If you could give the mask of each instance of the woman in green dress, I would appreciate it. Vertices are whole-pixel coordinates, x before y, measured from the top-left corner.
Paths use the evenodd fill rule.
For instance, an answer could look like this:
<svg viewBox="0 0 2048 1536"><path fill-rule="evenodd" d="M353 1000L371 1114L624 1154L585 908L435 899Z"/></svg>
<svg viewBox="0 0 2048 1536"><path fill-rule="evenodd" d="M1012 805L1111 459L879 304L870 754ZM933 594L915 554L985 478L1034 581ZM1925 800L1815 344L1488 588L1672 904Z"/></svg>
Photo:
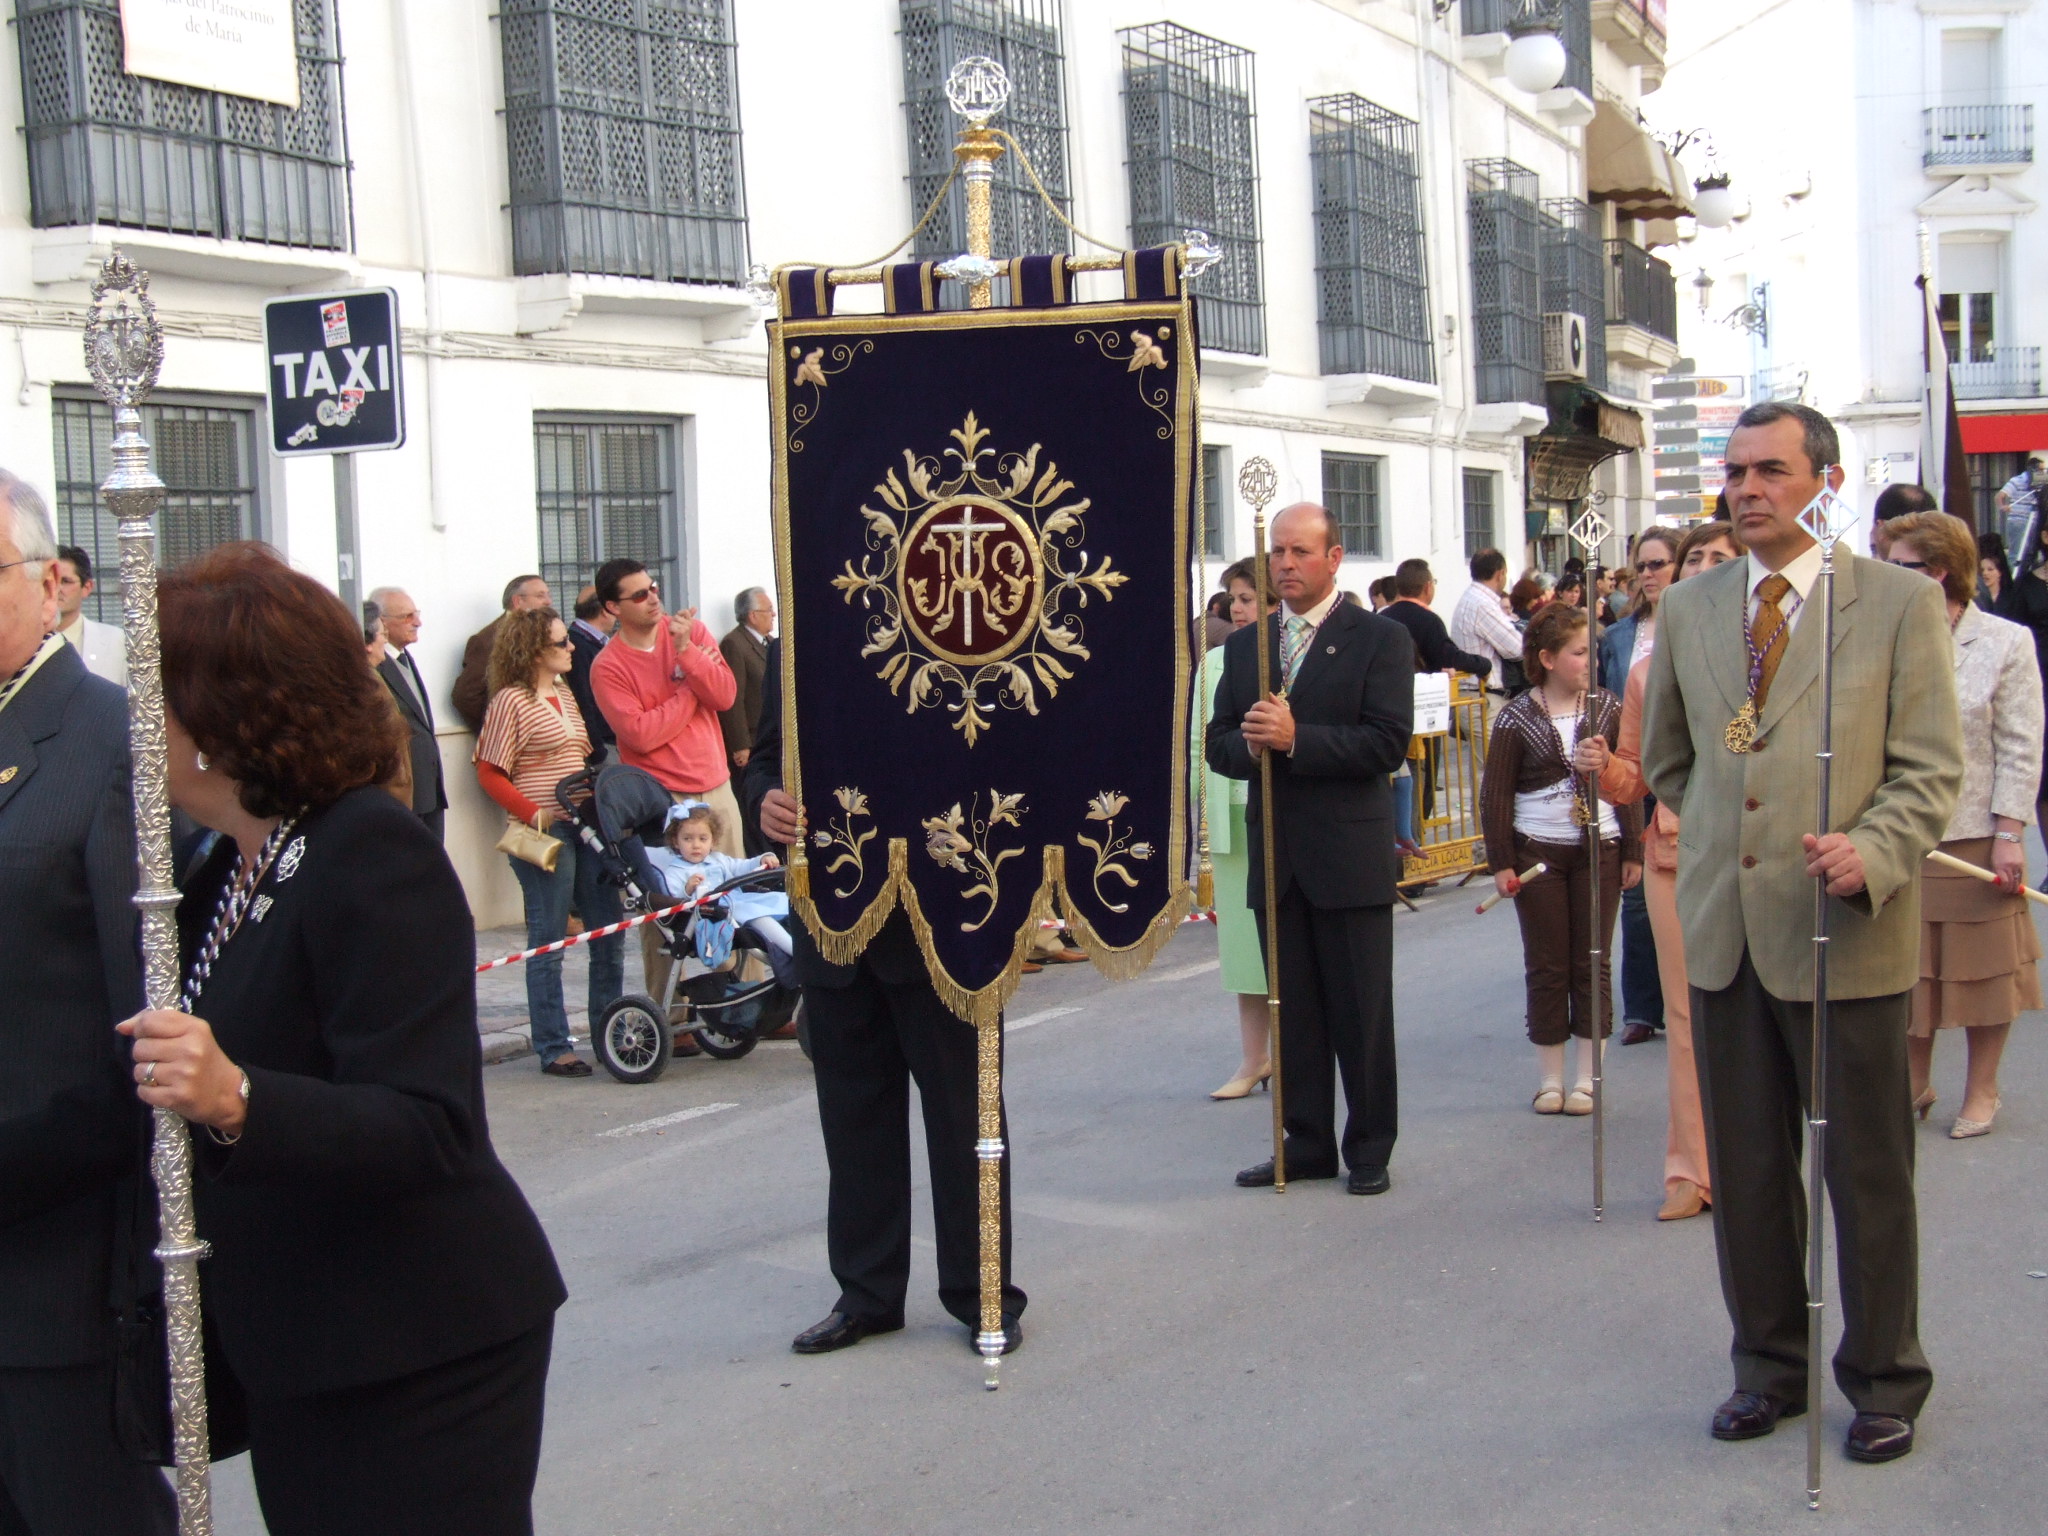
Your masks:
<svg viewBox="0 0 2048 1536"><path fill-rule="evenodd" d="M1241 1038L1241 1063L1231 1079L1210 1095L1216 1100L1244 1098L1270 1078L1265 970L1254 915L1245 902L1249 873L1246 809L1249 782L1225 778L1202 766L1207 778L1208 825L1216 896L1215 909L1223 989L1236 996ZM1222 586L1229 598L1231 623L1240 629L1274 610L1277 601L1269 589L1263 605L1256 600L1255 563L1250 557L1233 563L1223 573ZM1222 647L1209 651L1203 661L1195 759L1198 764L1223 667Z"/></svg>

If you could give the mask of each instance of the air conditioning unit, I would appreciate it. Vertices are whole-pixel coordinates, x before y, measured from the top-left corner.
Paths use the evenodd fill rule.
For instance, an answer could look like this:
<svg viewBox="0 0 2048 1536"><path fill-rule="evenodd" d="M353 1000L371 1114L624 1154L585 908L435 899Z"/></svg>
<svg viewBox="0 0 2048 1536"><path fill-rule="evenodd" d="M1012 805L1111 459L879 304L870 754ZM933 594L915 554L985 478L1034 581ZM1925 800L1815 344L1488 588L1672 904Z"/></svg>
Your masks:
<svg viewBox="0 0 2048 1536"><path fill-rule="evenodd" d="M1584 316L1570 312L1553 312L1542 315L1544 371L1547 380L1584 380L1587 376L1587 322Z"/></svg>

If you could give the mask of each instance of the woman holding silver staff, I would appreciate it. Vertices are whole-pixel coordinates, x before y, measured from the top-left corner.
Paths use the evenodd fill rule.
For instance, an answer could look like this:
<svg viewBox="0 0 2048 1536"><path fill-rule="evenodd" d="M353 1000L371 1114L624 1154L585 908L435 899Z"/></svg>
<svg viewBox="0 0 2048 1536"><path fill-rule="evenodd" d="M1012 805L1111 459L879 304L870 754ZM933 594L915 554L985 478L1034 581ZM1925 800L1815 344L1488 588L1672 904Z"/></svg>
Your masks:
<svg viewBox="0 0 2048 1536"><path fill-rule="evenodd" d="M1998 875L1994 886L1931 862L1922 873L1921 977L1914 991L1908 1046L1914 1108L1924 1120L1937 1097L1929 1081L1937 1030L1963 1028L1969 1046L1965 1099L1949 1133L1955 1140L1987 1135L2000 1106L1997 1071L2012 1022L2019 1012L2043 1006L2035 965L2042 952L2027 903L2019 893L2025 877L2024 829L2033 818L2035 790L2040 777L2043 722L2042 685L2026 629L1981 611L1975 604L1977 544L1960 518L1925 511L1891 521L1890 564L1919 571L1943 587L1954 649L1958 700L1963 726L1964 779L1960 798L1938 850Z"/></svg>
<svg viewBox="0 0 2048 1536"><path fill-rule="evenodd" d="M1643 884L1664 1001L1669 1106L1664 1177L1666 1197L1656 1216L1659 1221L1686 1220L1711 1206L1711 1180L1690 1019L1690 1002L1676 898L1679 822L1672 808L1659 802L1644 832L1645 866ZM1643 698L1651 658L1645 651L1629 670L1623 702L1619 744L1603 778L1603 787L1618 803L1639 804L1648 793L1640 768ZM1694 526L1676 545L1676 581L1743 556L1745 551L1728 523L1715 521Z"/></svg>
<svg viewBox="0 0 2048 1536"><path fill-rule="evenodd" d="M222 837L186 887L178 917L185 1009L145 1011L119 1027L132 1038L139 1097L192 1123L198 1224L212 1245L203 1295L221 1355L246 1394L253 1475L271 1536L341 1533L524 1536L538 1456L553 1316L565 1292L539 1224L492 1148L485 1117L475 1012L473 920L438 840L381 788L405 741L381 683L362 663L360 627L330 593L258 544L227 545L159 582L170 800Z"/></svg>
<svg viewBox="0 0 2048 1536"><path fill-rule="evenodd" d="M1197 770L1210 774L1207 798L1216 901L1215 908L1223 988L1237 997L1242 1061L1231 1079L1209 1095L1215 1100L1244 1098L1269 1080L1267 984L1255 917L1244 901L1249 869L1249 847L1246 817L1249 781L1227 779L1204 766ZM1220 583L1228 597L1231 629L1241 629L1273 611L1278 599L1269 591L1262 601L1256 591L1255 560L1246 556L1225 569ZM1196 743L1202 742L1213 707L1213 686L1202 686ZM1209 653L1204 678L1211 683L1223 673L1221 646Z"/></svg>
<svg viewBox="0 0 2048 1536"><path fill-rule="evenodd" d="M1600 803L1600 921L1597 935L1592 926L1591 858L1586 830L1589 813L1579 775L1599 775L1618 737L1620 706L1611 694L1590 686L1591 652L1586 611L1567 604L1550 604L1535 617L1525 637L1524 668L1532 687L1495 716L1482 783L1482 821L1488 864L1498 893L1514 898L1523 939L1529 1039L1538 1051L1539 1085L1531 1106L1537 1114L1589 1115L1593 1109L1594 1049L1603 1049L1612 1023L1609 948L1621 892L1640 879L1642 858L1636 810ZM1592 950L1601 950L1601 1019L1591 1020ZM1564 1088L1567 1040L1575 1034L1580 1040L1577 1076L1569 1095ZM1545 870L1525 882L1516 872L1541 863Z"/></svg>

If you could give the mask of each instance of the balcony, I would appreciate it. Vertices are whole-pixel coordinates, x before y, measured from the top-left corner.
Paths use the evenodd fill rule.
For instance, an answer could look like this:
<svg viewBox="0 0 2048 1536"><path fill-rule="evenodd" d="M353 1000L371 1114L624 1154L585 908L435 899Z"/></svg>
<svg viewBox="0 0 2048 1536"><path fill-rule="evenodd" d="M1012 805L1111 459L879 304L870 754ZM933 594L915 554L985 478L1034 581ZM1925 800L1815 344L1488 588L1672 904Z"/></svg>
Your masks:
<svg viewBox="0 0 2048 1536"><path fill-rule="evenodd" d="M1645 94L1660 87L1663 79L1666 48L1666 0L1592 0L1591 13L1592 34L1623 62L1643 69L1642 88Z"/></svg>
<svg viewBox="0 0 2048 1536"><path fill-rule="evenodd" d="M2033 163L2033 110L2031 104L2014 105L1955 105L1931 107L1924 110L1923 168L1939 173L1967 171L1990 172L2021 169Z"/></svg>
<svg viewBox="0 0 2048 1536"><path fill-rule="evenodd" d="M1609 360L1640 370L1661 370L1670 367L1677 359L1676 331L1677 303L1675 276L1669 264L1627 240L1606 241L1606 342Z"/></svg>
<svg viewBox="0 0 2048 1536"><path fill-rule="evenodd" d="M2036 398L2041 394L2041 349L2037 347L1998 347L1990 349L1990 356L1986 359L1952 363L1950 373L1955 398L1961 400Z"/></svg>

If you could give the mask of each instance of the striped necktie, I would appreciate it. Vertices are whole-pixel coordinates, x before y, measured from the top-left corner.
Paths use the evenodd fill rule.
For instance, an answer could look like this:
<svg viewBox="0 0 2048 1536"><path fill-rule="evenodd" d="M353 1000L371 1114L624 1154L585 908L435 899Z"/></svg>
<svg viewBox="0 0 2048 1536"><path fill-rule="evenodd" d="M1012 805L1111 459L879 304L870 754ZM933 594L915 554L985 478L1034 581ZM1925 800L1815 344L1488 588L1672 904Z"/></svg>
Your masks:
<svg viewBox="0 0 2048 1536"><path fill-rule="evenodd" d="M1289 615L1284 621L1283 662L1283 687L1291 688L1313 638L1314 626L1306 615Z"/></svg>

